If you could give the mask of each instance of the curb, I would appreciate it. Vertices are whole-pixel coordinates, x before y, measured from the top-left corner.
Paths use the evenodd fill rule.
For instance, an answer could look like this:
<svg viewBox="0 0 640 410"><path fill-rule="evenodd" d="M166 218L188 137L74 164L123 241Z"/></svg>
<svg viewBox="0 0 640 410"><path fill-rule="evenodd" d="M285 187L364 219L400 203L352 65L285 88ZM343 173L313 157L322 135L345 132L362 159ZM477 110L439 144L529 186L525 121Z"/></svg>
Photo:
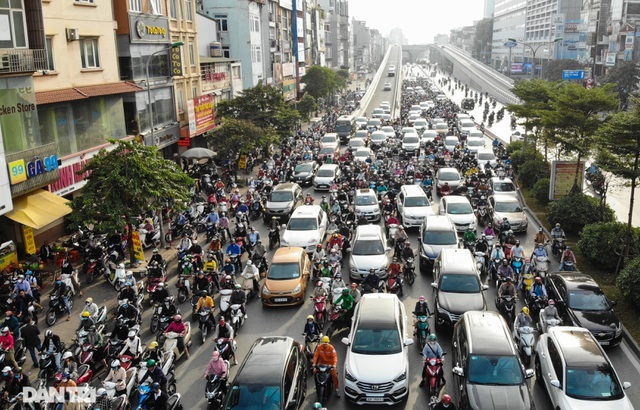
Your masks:
<svg viewBox="0 0 640 410"><path fill-rule="evenodd" d="M627 343L630 349L632 350L636 357L640 358L640 347L636 341L630 334L627 330L625 326L621 324L622 332L622 336L623 340Z"/></svg>

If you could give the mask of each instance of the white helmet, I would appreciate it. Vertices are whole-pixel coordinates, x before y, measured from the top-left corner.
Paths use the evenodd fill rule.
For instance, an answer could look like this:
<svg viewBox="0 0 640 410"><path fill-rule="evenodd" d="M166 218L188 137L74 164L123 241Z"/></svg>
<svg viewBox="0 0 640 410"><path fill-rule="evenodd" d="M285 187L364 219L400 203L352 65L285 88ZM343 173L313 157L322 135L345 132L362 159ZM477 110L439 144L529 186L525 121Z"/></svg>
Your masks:
<svg viewBox="0 0 640 410"><path fill-rule="evenodd" d="M252 264L253 264L251 260L249 260L246 262L246 266L252 266Z"/></svg>
<svg viewBox="0 0 640 410"><path fill-rule="evenodd" d="M62 357L63 360L65 360L73 357L73 353L69 351L67 351L67 353L66 351Z"/></svg>
<svg viewBox="0 0 640 410"><path fill-rule="evenodd" d="M121 364L119 360L115 359L117 360L112 361L111 366L112 368L116 368L120 367Z"/></svg>

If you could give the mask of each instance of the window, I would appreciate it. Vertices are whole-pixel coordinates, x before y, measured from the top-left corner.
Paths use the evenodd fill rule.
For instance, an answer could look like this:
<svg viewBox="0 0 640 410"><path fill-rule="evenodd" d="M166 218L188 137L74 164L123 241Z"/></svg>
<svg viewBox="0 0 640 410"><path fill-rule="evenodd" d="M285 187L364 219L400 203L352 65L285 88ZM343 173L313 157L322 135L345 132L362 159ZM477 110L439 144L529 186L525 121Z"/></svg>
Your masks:
<svg viewBox="0 0 640 410"><path fill-rule="evenodd" d="M99 68L100 66L98 47L98 38L82 38L80 41L81 54L82 64L82 68L86 69L91 68Z"/></svg>
<svg viewBox="0 0 640 410"><path fill-rule="evenodd" d="M250 31L253 32L259 33L260 31L260 21L259 16L252 14L250 16Z"/></svg>
<svg viewBox="0 0 640 410"><path fill-rule="evenodd" d="M559 353L555 344L551 339L547 339L548 341L548 348L549 358L554 368L555 375L558 381L562 384L563 383L563 379L564 373L563 375L562 361Z"/></svg>
<svg viewBox="0 0 640 410"><path fill-rule="evenodd" d="M194 98L198 96L197 87L195 86L193 87L192 88L192 97Z"/></svg>
<svg viewBox="0 0 640 410"><path fill-rule="evenodd" d="M0 27L4 28L0 31L5 34L0 36L0 49L7 48L23 48L28 47L26 35L26 22L22 0L0 0ZM8 24L8 27L2 27Z"/></svg>
<svg viewBox="0 0 640 410"><path fill-rule="evenodd" d="M252 46L251 49L252 59L252 63L261 63L262 60L261 55L261 50L260 46Z"/></svg>
<svg viewBox="0 0 640 410"><path fill-rule="evenodd" d="M150 0L150 14L161 15L162 13L162 8L161 1L159 0ZM131 0L134 1L136 0Z"/></svg>
<svg viewBox="0 0 640 410"><path fill-rule="evenodd" d="M170 18L175 19L179 18L178 17L178 13L177 0L169 0L169 8Z"/></svg>
<svg viewBox="0 0 640 410"><path fill-rule="evenodd" d="M184 112L183 92L182 89L178 88L176 88L177 95L176 100L177 98L178 108L179 112Z"/></svg>
<svg viewBox="0 0 640 410"><path fill-rule="evenodd" d="M47 70L51 71L55 71L55 66L53 57L52 46L53 37L51 36L47 36L46 39L47 64Z"/></svg>
<svg viewBox="0 0 640 410"><path fill-rule="evenodd" d="M222 49L222 56L225 58L230 58L230 47L228 46L223 46Z"/></svg>
<svg viewBox="0 0 640 410"><path fill-rule="evenodd" d="M192 1L190 0L185 0L185 17L187 21L192 21L193 19L193 14Z"/></svg>
<svg viewBox="0 0 640 410"><path fill-rule="evenodd" d="M141 0L129 0L129 10L132 11L138 12L142 12L142 9Z"/></svg>
<svg viewBox="0 0 640 410"><path fill-rule="evenodd" d="M188 45L189 53L190 66L195 66L195 56L194 45L193 43L189 43Z"/></svg>
<svg viewBox="0 0 640 410"><path fill-rule="evenodd" d="M214 15L214 22L215 20L217 26L217 30L221 32L227 32L228 30L228 23L227 16L225 15Z"/></svg>
<svg viewBox="0 0 640 410"><path fill-rule="evenodd" d="M75 0L76 2L81 3L86 3L93 4L94 2L94 0Z"/></svg>

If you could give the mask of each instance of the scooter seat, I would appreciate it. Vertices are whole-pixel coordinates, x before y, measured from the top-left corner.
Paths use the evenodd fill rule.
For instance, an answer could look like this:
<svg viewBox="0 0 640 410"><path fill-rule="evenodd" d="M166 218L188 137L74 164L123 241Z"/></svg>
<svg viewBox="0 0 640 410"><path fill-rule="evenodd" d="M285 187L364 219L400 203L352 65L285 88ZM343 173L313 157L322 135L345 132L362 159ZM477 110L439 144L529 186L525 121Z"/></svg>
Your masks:
<svg viewBox="0 0 640 410"><path fill-rule="evenodd" d="M179 393L175 393L168 398L167 403L167 408L168 410L172 410L178 406L181 396Z"/></svg>

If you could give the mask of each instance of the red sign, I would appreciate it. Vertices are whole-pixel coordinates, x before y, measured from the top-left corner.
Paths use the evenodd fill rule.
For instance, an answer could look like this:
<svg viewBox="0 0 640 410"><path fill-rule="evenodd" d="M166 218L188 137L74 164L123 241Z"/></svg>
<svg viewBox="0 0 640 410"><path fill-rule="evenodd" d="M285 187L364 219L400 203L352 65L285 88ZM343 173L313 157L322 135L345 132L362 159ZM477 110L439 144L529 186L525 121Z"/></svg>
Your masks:
<svg viewBox="0 0 640 410"><path fill-rule="evenodd" d="M224 72L215 72L215 68L214 67L210 67L205 69L204 70L205 81L210 82L222 81L226 79L226 73Z"/></svg>
<svg viewBox="0 0 640 410"><path fill-rule="evenodd" d="M190 140L190 138L180 138L177 143L178 147L179 146L189 147L191 143Z"/></svg>
<svg viewBox="0 0 640 410"><path fill-rule="evenodd" d="M88 172L79 175L77 172L81 170L88 161L88 159L70 165L64 166L59 168L59 179L55 182L49 185L49 191L58 195L63 195L78 189L85 184L84 178L88 176Z"/></svg>
<svg viewBox="0 0 640 410"><path fill-rule="evenodd" d="M193 98L194 104L195 127L196 127L195 135L200 135L207 131L212 130L215 126L214 112L213 95L211 94L201 96Z"/></svg>

